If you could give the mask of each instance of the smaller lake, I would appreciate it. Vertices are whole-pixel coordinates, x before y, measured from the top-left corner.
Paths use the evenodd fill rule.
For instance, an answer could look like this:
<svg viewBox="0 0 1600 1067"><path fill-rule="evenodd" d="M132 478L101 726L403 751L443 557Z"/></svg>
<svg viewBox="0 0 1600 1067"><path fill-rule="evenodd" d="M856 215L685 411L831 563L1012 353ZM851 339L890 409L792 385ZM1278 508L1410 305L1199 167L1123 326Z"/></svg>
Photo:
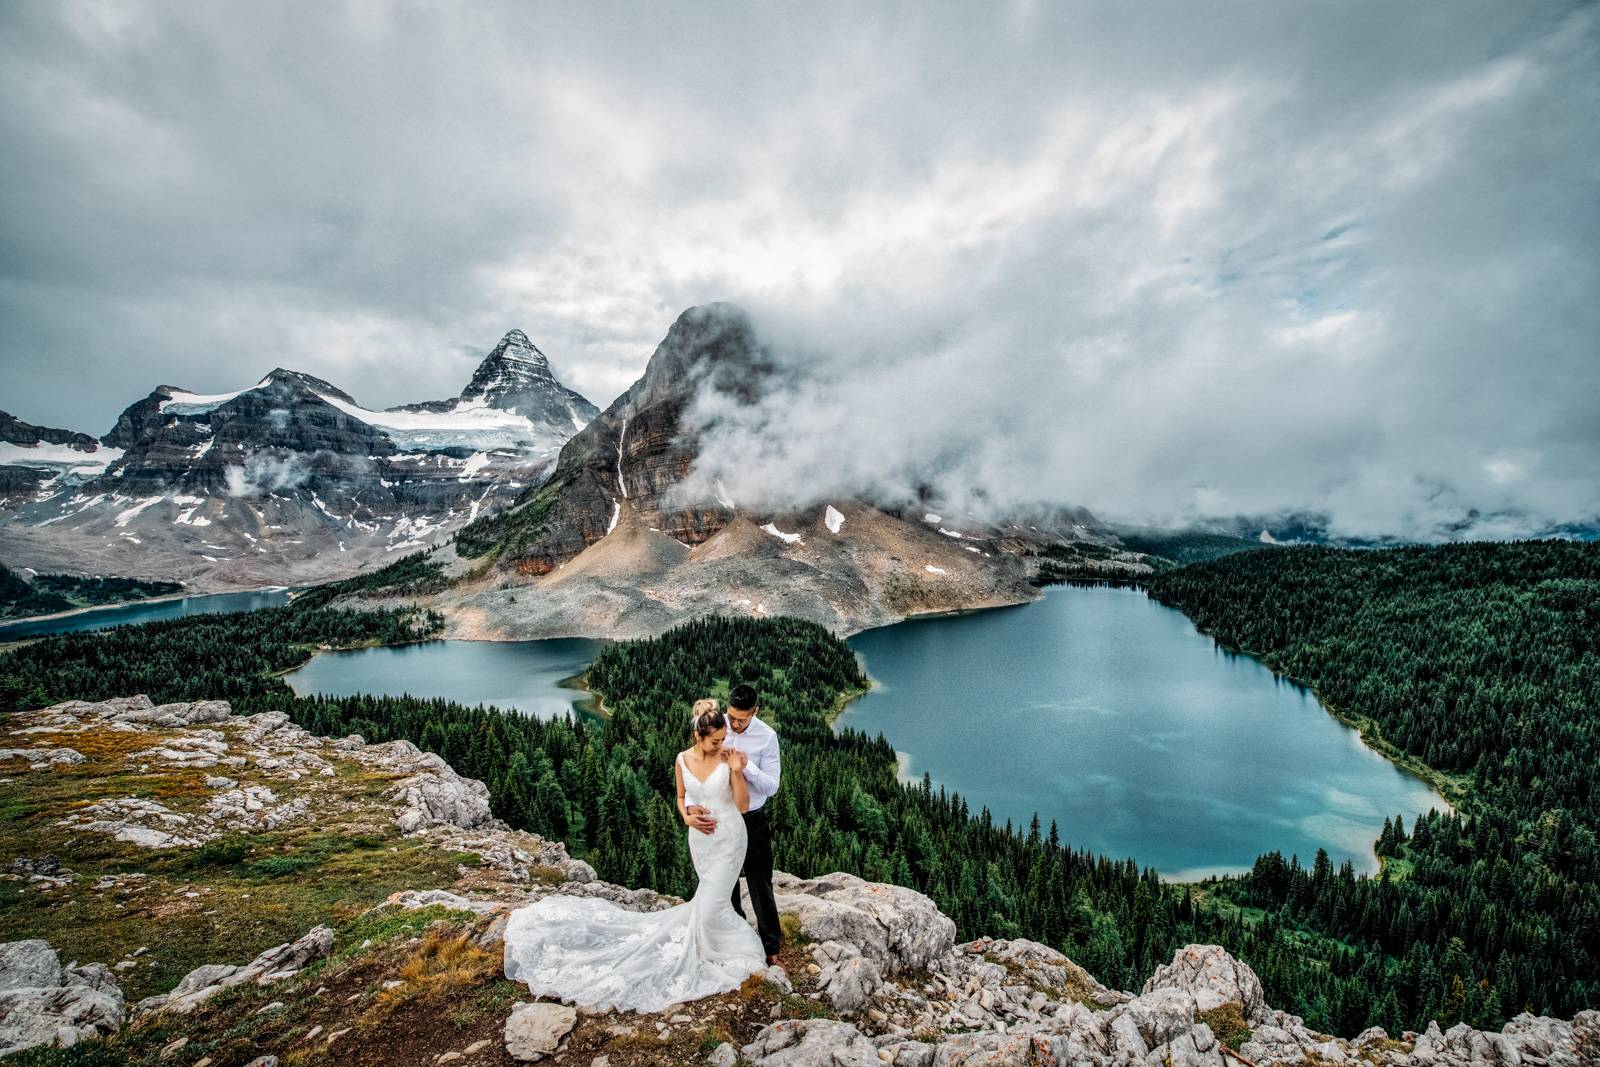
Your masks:
<svg viewBox="0 0 1600 1067"><path fill-rule="evenodd" d="M346 696L366 693L447 699L470 705L478 704L518 710L545 719L573 712L584 714L588 693L560 686L561 682L585 671L605 643L590 639L562 638L523 642L432 641L400 646L319 653L305 666L284 677L296 694Z"/></svg>
<svg viewBox="0 0 1600 1067"><path fill-rule="evenodd" d="M235 613L280 606L289 602L289 591L282 588L195 596L108 606L50 619L27 619L0 624L0 641L54 634L87 631L180 618L195 615Z"/></svg>

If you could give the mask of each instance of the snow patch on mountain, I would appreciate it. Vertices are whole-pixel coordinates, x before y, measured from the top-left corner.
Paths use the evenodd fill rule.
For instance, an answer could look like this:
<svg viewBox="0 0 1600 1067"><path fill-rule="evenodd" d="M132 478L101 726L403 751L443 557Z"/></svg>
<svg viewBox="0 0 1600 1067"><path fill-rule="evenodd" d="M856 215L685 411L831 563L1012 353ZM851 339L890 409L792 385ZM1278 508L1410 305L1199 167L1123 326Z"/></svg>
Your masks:
<svg viewBox="0 0 1600 1067"><path fill-rule="evenodd" d="M486 406L469 406L445 412L372 411L319 392L321 399L353 418L384 431L401 450L422 451L452 447L466 447L481 451L497 448L516 449L523 446L548 443L526 417Z"/></svg>
<svg viewBox="0 0 1600 1067"><path fill-rule="evenodd" d="M830 532L837 535L840 531L845 520L843 515L833 505L828 505L825 512L825 525Z"/></svg>
<svg viewBox="0 0 1600 1067"><path fill-rule="evenodd" d="M76 477L90 477L103 473L108 466L124 455L123 449L101 446L91 452L84 452L65 445L42 443L29 446L0 441L0 465L16 465L50 469L59 468Z"/></svg>
<svg viewBox="0 0 1600 1067"><path fill-rule="evenodd" d="M218 394L198 394L175 389L168 392L168 399L159 402L158 411L166 415L189 416L206 414L250 390L239 390ZM259 388L268 383L266 378L252 388Z"/></svg>
<svg viewBox="0 0 1600 1067"><path fill-rule="evenodd" d="M124 527L141 512L164 498L160 496L156 496L144 500L120 512L114 521L114 527Z"/></svg>
<svg viewBox="0 0 1600 1067"><path fill-rule="evenodd" d="M482 452L476 452L466 460L458 477L458 481L469 481L480 471L489 465L490 461L489 454Z"/></svg>
<svg viewBox="0 0 1600 1067"><path fill-rule="evenodd" d="M770 522L761 527L761 529L773 536L789 544L802 543L800 533L787 533L778 529L775 524Z"/></svg>

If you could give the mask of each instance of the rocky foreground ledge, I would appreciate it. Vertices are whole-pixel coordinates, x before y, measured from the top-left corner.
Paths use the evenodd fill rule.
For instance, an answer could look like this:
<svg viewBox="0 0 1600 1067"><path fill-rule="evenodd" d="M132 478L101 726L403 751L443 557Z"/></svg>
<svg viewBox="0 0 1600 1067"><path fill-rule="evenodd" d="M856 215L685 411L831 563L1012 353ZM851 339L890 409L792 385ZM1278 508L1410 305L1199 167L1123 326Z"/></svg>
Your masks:
<svg viewBox="0 0 1600 1067"><path fill-rule="evenodd" d="M775 880L788 933L782 967L754 977L741 990L648 1015L585 1012L530 999L501 976L501 932L509 910L549 893L602 896L634 910L667 907L673 899L603 883L559 844L508 829L491 815L486 787L406 743L312 737L279 714L235 716L223 701L158 706L140 697L8 715L0 726L0 797L15 814L4 829L9 905L0 915L13 939L0 945L0 1055L38 1046L102 1045L111 1062L223 1067L285 1063L646 1065L742 1063L775 1067L998 1067L1002 1065L1189 1065L1343 1063L1463 1065L1600 1065L1600 1013L1586 1010L1570 1021L1521 1014L1497 1034L1458 1026L1390 1036L1375 1028L1349 1040L1311 1032L1299 1018L1268 1006L1255 972L1216 946L1188 945L1135 992L1108 989L1058 951L1028 940L955 942L955 924L920 893L843 874ZM297 935L275 942L268 935L298 920Z"/></svg>

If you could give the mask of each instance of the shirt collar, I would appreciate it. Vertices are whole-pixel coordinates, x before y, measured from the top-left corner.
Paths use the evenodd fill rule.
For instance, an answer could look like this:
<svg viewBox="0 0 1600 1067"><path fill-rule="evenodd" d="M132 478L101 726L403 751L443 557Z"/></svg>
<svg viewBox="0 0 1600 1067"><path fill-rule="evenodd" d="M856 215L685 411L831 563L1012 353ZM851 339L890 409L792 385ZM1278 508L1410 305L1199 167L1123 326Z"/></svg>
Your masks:
<svg viewBox="0 0 1600 1067"><path fill-rule="evenodd" d="M730 728L728 732L728 740L740 740L744 741L757 740L764 740L768 737L775 736L775 731L758 717L753 719L743 734L737 733Z"/></svg>

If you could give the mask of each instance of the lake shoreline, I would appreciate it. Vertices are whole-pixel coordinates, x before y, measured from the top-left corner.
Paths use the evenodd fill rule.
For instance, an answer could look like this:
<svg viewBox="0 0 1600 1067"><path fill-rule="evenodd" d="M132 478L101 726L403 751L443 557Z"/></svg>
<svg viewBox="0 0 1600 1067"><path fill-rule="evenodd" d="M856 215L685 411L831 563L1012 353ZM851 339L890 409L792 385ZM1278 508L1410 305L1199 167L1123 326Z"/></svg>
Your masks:
<svg viewBox="0 0 1600 1067"><path fill-rule="evenodd" d="M1169 621L1150 630L1134 600L1083 602L1077 592L1060 592L1056 610L1025 621L996 619L992 627L968 622L949 632L935 626L889 637L899 626L885 626L850 638L870 687L842 695L828 720L832 729L881 736L896 749L896 778L916 786L927 772L934 784L958 794L975 810L987 806L997 822L1058 821L1063 838L1099 854L1131 856L1172 885L1196 885L1249 872L1258 856L1275 851L1308 864L1317 848L1373 877L1385 867L1373 846L1386 814L1453 810L1457 784L1383 743L1360 720L1324 703L1314 690L1245 650L1224 649L1236 658L1213 695L1204 665L1220 645L1182 612L1151 597L1139 582L1062 582L1054 587L1107 596L1127 592ZM977 742L964 710L991 702L1008 718L1003 730L1025 753L1014 774L998 775L963 756ZM1240 729L1272 737L1282 773L1257 776L1225 761L1226 735ZM1137 824L1159 817L1184 809L1215 813L1187 817L1188 829L1146 840ZM845 718L864 696L886 690L895 694L859 721ZM1282 706L1260 696L1259 685L1290 681ZM1269 815L1270 825L1251 830L1252 811ZM1223 758L1190 774L1185 761ZM923 618L990 613L961 611L932 613ZM1027 726L1035 706L1048 718ZM1156 664L1153 684L1136 681ZM1218 776L1245 783L1241 788L1218 784ZM1091 747L1102 755L1071 760Z"/></svg>
<svg viewBox="0 0 1600 1067"><path fill-rule="evenodd" d="M1247 657L1260 664L1278 678L1296 685L1311 695L1319 706L1341 724L1355 730L1366 747L1382 756L1394 766L1428 785L1446 802L1448 813L1457 813L1462 802L1470 802L1470 794L1464 777L1453 776L1438 770L1400 749L1383 737L1377 722L1369 717L1345 712L1326 700L1312 684L1278 670L1262 655L1252 650L1230 646L1196 624L1195 631L1212 640L1216 647L1228 653Z"/></svg>
<svg viewBox="0 0 1600 1067"><path fill-rule="evenodd" d="M205 593L180 592L105 604L89 605L52 613L0 619L0 636L8 626L65 620L90 613L185 600L239 594L285 592L290 591L291 586L275 585Z"/></svg>

